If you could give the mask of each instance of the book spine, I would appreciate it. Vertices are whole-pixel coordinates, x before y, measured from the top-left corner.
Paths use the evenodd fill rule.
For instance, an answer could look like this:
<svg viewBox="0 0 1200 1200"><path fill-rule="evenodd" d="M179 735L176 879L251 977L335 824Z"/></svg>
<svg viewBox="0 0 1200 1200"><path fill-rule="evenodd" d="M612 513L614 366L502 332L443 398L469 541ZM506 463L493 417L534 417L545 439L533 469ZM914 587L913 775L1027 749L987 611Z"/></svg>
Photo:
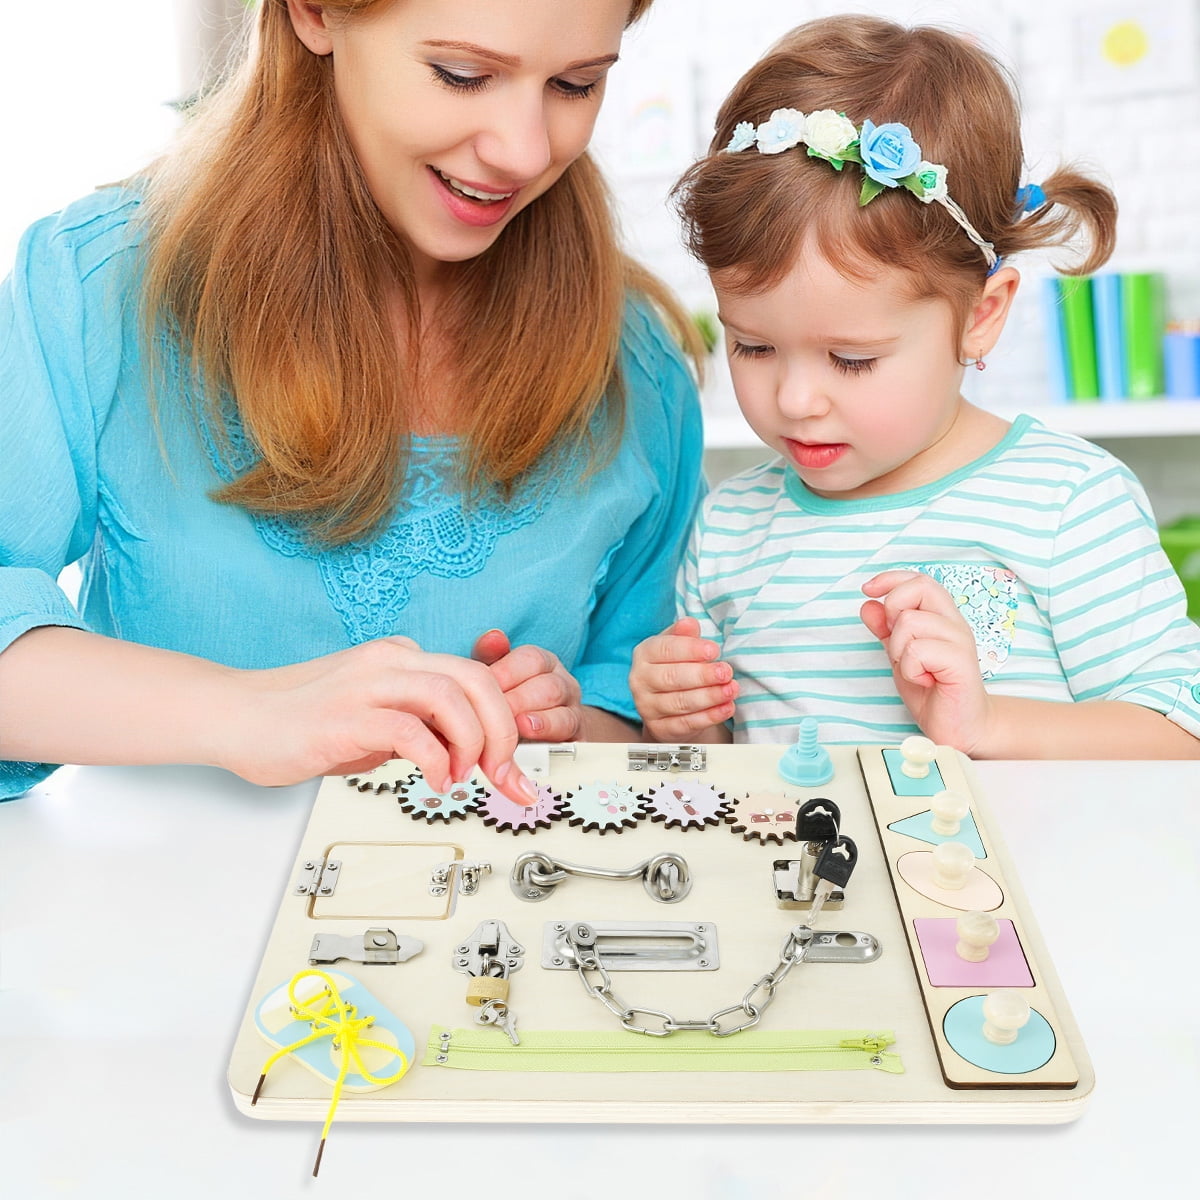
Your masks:
<svg viewBox="0 0 1200 1200"><path fill-rule="evenodd" d="M1078 277L1061 277L1059 281L1063 327L1071 380L1071 399L1075 401L1093 401L1099 399L1100 393L1097 363L1091 279Z"/></svg>
<svg viewBox="0 0 1200 1200"><path fill-rule="evenodd" d="M1165 386L1165 392L1169 399L1194 399L1200 397L1200 333L1168 329L1163 339Z"/></svg>
<svg viewBox="0 0 1200 1200"><path fill-rule="evenodd" d="M1061 311L1061 298L1057 278L1050 277L1041 280L1041 297L1043 309L1046 339L1046 361L1050 396L1053 402L1062 403L1070 399L1072 390Z"/></svg>
<svg viewBox="0 0 1200 1200"><path fill-rule="evenodd" d="M1129 395L1125 360L1121 302L1121 276L1115 272L1093 276L1092 294L1099 390L1104 401L1121 401Z"/></svg>
<svg viewBox="0 0 1200 1200"><path fill-rule="evenodd" d="M1127 394L1131 399L1161 396L1165 390L1162 348L1164 317L1164 296L1163 277L1157 273L1130 273L1122 276L1121 288L1123 325L1128 379Z"/></svg>

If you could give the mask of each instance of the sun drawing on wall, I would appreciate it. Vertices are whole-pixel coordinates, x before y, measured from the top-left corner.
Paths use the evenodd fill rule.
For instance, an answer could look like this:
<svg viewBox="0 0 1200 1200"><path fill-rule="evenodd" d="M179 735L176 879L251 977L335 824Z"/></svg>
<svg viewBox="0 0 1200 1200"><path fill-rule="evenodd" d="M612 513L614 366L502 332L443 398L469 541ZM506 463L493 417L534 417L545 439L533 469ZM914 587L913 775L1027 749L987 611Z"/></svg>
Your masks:
<svg viewBox="0 0 1200 1200"><path fill-rule="evenodd" d="M1144 27L1136 21L1128 20L1114 24L1106 31L1102 40L1102 54L1107 61L1119 67L1130 67L1144 59L1150 50L1150 39Z"/></svg>

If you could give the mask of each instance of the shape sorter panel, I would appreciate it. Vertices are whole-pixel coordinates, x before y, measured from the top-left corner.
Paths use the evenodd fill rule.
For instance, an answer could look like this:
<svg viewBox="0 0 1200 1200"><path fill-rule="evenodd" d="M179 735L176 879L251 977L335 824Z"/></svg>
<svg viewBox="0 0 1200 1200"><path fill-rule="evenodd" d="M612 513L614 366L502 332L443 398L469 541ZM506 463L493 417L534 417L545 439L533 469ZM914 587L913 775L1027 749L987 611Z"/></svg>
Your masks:
<svg viewBox="0 0 1200 1200"><path fill-rule="evenodd" d="M911 781L901 774L897 752L887 747L860 747L860 763L943 1077L950 1088L1077 1089L1088 1074L1064 1000L1047 968L1048 959L1032 921L1024 914L1015 876L983 814L978 790L970 787L961 757L939 750L927 779ZM1030 1018L1010 1044L999 1045L983 1036L985 997L999 988L1014 991L1030 1005ZM956 952L958 918L971 911L989 913L998 924L998 936L983 962L967 961ZM933 860L934 847L958 839L971 850L974 860L961 887L942 887ZM944 789L969 797L971 806L955 835L938 834L931 826L929 806L935 794Z"/></svg>
<svg viewBox="0 0 1200 1200"><path fill-rule="evenodd" d="M293 1056L273 1065L256 1105L249 1103L271 1048L255 1017L265 1002L264 1027L288 1026L274 1010L281 987L307 966L314 939L354 940L383 929L420 952L395 964L340 961L325 967L411 1030L417 1060L401 1081L380 1090L345 1092L336 1120L393 1122L1058 1123L1078 1117L1093 1087L1090 1064L1002 848L997 844L968 762L951 750L937 751L938 768L971 798L971 823L1004 896L998 911L1019 943L1055 1045L1069 1048L1077 1082L1033 1071L1014 1089L1010 1071L991 1069L967 1092L949 1084L944 1068L946 1034L934 1032L927 1014L928 981L914 967L912 918L897 900L893 860L930 844L886 828L928 809L929 796L899 799L871 765L880 748L829 747L834 778L818 788L790 786L778 773L785 746L711 746L702 771L631 769L627 745L582 744L549 756L536 809L524 810L492 794L480 778L439 797L407 762L396 761L360 779L329 778L322 783L239 1027L228 1072L237 1108L258 1118L324 1120L331 1086ZM782 978L755 1028L722 1039L692 1029L656 1039L624 1031L611 1011L586 992L576 972L543 966L543 946L555 926L649 922L712 929L720 959L696 970L612 970L610 983L621 1004L694 1021L739 1004L779 962L782 945L809 914L777 904L775 863L801 857L793 827L795 808L818 795L841 808L840 831L854 839L860 856L840 910L828 904L816 922L816 936L845 931L871 935L883 949L874 962L800 962ZM501 921L525 950L521 967L511 973L509 1000L522 1046L512 1047L501 1029L478 1026L465 998L469 979L453 967L454 950L484 922ZM518 856L534 851L559 861L619 872L663 854L683 855L691 886L683 900L662 904L641 881L566 876L539 902L522 899L508 881ZM883 1057L904 1069L814 1069L800 1046L846 1030L886 1032L895 1039ZM438 1030L487 1042L487 1069L457 1069L456 1049L437 1062ZM576 1052L568 1070L544 1071L527 1065L541 1038ZM336 890L302 895L295 888L315 862L338 862ZM619 1056L620 1070L587 1065L578 1050L583 1045ZM965 1005L956 1015L968 1033L982 1023ZM449 867L450 889L433 896L433 876ZM969 999L994 985L953 990ZM473 870L470 894L453 885ZM947 914L933 909L912 915L937 921Z"/></svg>

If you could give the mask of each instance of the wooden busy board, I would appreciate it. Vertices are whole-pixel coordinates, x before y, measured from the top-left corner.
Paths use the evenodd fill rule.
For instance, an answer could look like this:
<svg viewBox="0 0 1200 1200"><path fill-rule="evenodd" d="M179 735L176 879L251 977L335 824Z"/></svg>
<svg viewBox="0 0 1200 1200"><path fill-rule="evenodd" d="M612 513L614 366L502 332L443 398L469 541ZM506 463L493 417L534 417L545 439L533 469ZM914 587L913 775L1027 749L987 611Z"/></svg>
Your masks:
<svg viewBox="0 0 1200 1200"><path fill-rule="evenodd" d="M330 1100L332 1051L323 1048L280 1059L251 1104L267 1056L297 1035L279 1006L286 985L319 947L396 944L420 951L399 962L338 961L321 967L366 1011L381 1009L379 1031L396 1023L413 1065L400 1081L382 1089L354 1090L352 1075L337 1111L337 1120L426 1122L1059 1123L1079 1117L1095 1082L1086 1049L966 758L938 747L928 780L913 783L900 770L896 747L830 747L831 780L814 787L789 784L779 774L783 746L711 746L699 771L683 753L675 767L642 763L628 746L580 743L529 766L543 797L536 809L520 809L474 780L438 797L409 763L396 761L361 779L329 778L321 786L234 1045L228 1079L239 1110L266 1119L324 1119ZM808 920L806 909L780 904L780 881L805 848L794 840L794 810L813 796L833 800L859 858L839 909L834 895L816 918L807 957L780 974L781 951ZM521 952L505 972L518 1046L465 999L474 977L460 966L473 936L499 928ZM608 1005L588 991L561 936L582 924L601 934L596 951L632 954L611 960ZM1029 1017L1006 1046L983 1036L982 1004L997 991L1028 1001ZM981 963L955 953L957 918L974 907L990 912L999 934ZM932 854L946 840L971 845L972 859L961 887L941 887ZM931 793L945 789L966 797L969 807L954 838L933 832ZM868 1053L849 1052L847 1066L798 1047L839 1044L848 1031L867 1032ZM659 861L652 880L567 873L550 883L545 861L619 874ZM702 1024L723 1009L722 1031L746 1018L745 997L760 1019L744 1032L716 1038ZM524 888L509 881L519 855L539 854L532 876L544 885ZM628 1023L662 1032L665 1020L690 1027L661 1037L625 1031L617 1014L629 1008ZM685 871L661 866L662 855L682 855ZM773 972L774 994L757 982Z"/></svg>

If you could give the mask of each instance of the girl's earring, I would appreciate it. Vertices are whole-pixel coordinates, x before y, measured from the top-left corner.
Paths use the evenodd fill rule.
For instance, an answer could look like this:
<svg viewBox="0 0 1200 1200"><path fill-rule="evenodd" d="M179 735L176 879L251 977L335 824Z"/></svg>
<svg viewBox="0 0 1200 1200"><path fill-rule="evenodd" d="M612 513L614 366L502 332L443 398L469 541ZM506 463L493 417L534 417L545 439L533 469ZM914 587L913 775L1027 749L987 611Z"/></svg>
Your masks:
<svg viewBox="0 0 1200 1200"><path fill-rule="evenodd" d="M986 368L986 363L984 359L982 349L981 350L979 356L973 360L969 360L974 366L977 371L984 371Z"/></svg>

